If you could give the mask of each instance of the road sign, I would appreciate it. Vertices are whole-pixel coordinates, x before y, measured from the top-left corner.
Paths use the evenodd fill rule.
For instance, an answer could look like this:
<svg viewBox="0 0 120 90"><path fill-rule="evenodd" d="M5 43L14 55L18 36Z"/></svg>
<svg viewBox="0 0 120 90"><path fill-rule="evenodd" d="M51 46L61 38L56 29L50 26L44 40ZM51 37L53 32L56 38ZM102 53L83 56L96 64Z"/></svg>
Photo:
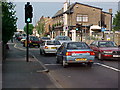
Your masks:
<svg viewBox="0 0 120 90"><path fill-rule="evenodd" d="M101 31L104 32L106 28L101 28Z"/></svg>

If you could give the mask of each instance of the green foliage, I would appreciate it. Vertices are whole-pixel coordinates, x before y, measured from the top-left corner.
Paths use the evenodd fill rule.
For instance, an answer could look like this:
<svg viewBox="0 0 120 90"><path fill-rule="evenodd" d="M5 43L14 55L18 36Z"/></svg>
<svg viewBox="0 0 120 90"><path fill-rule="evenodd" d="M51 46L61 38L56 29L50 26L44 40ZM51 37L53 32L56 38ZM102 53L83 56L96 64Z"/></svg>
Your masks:
<svg viewBox="0 0 120 90"><path fill-rule="evenodd" d="M13 3L9 2L2 2L2 34L3 38L2 36L3 42L3 43L7 43L12 37L13 36L15 31L16 31L17 27L16 22L17 22L16 11L14 10L15 6Z"/></svg>
<svg viewBox="0 0 120 90"><path fill-rule="evenodd" d="M28 33L29 34L31 35L33 32L33 28L34 28L33 24L29 24L28 27L29 28ZM27 25L24 26L24 30L27 34Z"/></svg>
<svg viewBox="0 0 120 90"><path fill-rule="evenodd" d="M38 34L43 35L45 28L44 29L45 24L44 19L41 19L37 24L36 29L38 32Z"/></svg>
<svg viewBox="0 0 120 90"><path fill-rule="evenodd" d="M120 31L120 11L117 11L117 15L116 13L115 16L113 19L113 25L115 25L115 27L113 28L116 32L116 30L119 31Z"/></svg>

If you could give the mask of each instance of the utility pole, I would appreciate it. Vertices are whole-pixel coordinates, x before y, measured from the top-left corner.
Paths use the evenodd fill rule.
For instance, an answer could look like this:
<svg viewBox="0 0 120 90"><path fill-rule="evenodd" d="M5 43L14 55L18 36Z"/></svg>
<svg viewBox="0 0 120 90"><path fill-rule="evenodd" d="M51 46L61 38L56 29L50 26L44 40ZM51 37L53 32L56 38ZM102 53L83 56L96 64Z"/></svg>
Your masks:
<svg viewBox="0 0 120 90"><path fill-rule="evenodd" d="M28 34L29 27L29 23L33 22L32 21L33 13L32 14L33 9L31 4L30 6L30 2L27 2L26 6L25 4L25 22L27 25L27 40L26 45L27 43L27 47L26 50L27 48L26 53L26 62L29 62L29 44L28 46L29 40L29 32Z"/></svg>
<svg viewBox="0 0 120 90"><path fill-rule="evenodd" d="M81 39L81 43L82 41L82 24L76 24L76 30L79 30L80 31Z"/></svg>

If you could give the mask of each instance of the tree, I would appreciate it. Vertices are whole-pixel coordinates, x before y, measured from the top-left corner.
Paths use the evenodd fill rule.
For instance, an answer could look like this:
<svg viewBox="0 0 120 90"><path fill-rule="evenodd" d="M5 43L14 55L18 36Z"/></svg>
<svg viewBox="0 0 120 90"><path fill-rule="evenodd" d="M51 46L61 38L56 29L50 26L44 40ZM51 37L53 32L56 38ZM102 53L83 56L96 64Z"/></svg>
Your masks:
<svg viewBox="0 0 120 90"><path fill-rule="evenodd" d="M38 32L38 34L43 35L44 33L44 31L45 27L44 29L45 24L44 19L41 19L38 23L36 27L36 29Z"/></svg>
<svg viewBox="0 0 120 90"><path fill-rule="evenodd" d="M13 3L9 2L2 2L2 40L4 44L5 44L11 39L14 34L15 30L16 32L17 27L16 22L17 22L16 11L14 10L15 6Z"/></svg>
<svg viewBox="0 0 120 90"><path fill-rule="evenodd" d="M33 24L29 24L28 27L29 28L28 33L29 34L31 35L33 32L33 28L34 28ZM24 26L24 30L27 34L27 25Z"/></svg>
<svg viewBox="0 0 120 90"><path fill-rule="evenodd" d="M120 31L120 11L117 11L117 15L116 13L115 16L113 19L114 30L117 31L115 30Z"/></svg>

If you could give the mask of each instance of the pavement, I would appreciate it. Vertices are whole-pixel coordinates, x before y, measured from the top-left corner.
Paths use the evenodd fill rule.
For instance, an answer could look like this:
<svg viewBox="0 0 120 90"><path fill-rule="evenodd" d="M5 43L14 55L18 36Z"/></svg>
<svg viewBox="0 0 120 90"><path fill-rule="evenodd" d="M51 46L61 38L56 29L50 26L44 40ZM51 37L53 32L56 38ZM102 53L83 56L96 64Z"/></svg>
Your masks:
<svg viewBox="0 0 120 90"><path fill-rule="evenodd" d="M29 55L29 62L26 61L26 51L22 50L19 50L21 49L14 47L17 45L14 43L10 43L8 44L10 49L8 51L6 60L3 61L2 66L2 86L3 90L7 89L8 88L59 88L59 84L58 86L56 82L51 76L50 77L49 70L46 69L48 68L45 68L43 64L32 55Z"/></svg>

